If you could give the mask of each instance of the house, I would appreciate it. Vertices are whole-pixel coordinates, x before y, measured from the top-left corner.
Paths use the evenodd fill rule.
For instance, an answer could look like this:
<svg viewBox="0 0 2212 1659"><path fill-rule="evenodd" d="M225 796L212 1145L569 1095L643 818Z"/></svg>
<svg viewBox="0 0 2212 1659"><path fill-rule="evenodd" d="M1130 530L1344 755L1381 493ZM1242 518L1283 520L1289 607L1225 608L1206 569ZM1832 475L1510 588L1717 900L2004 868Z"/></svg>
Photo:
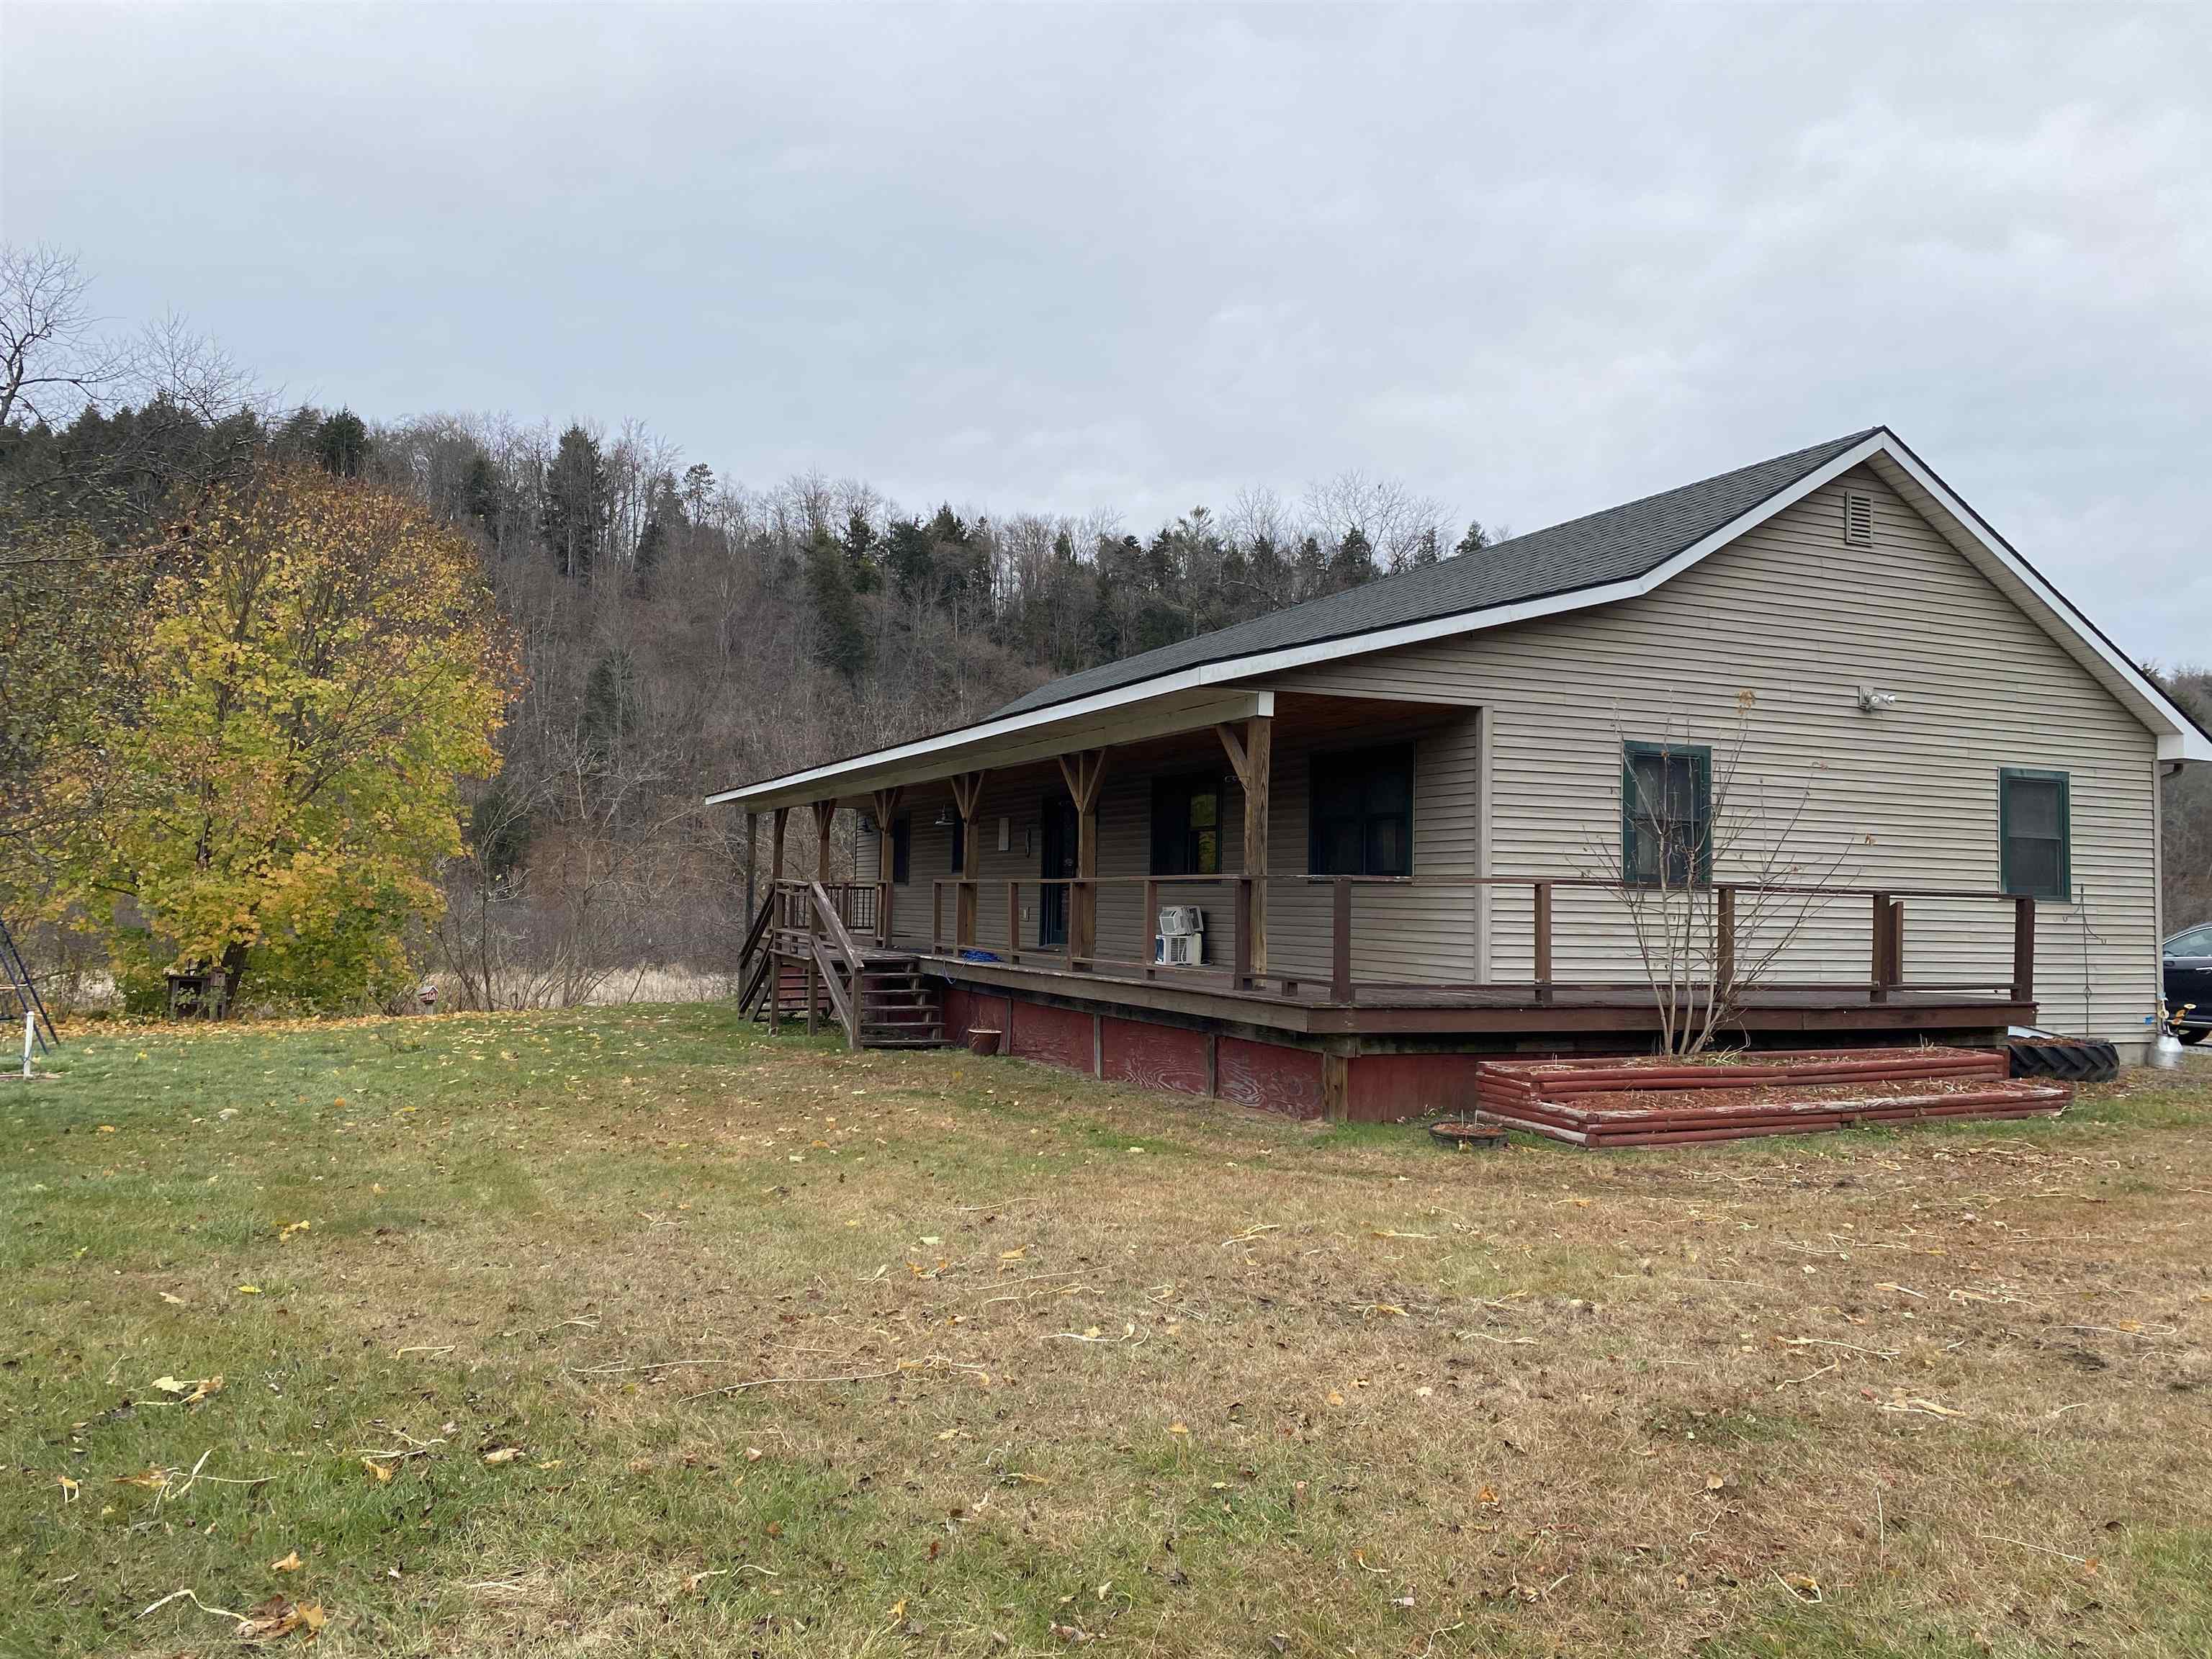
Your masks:
<svg viewBox="0 0 2212 1659"><path fill-rule="evenodd" d="M1891 431L1877 427L1055 681L965 726L710 796L767 820L778 882L754 921L745 994L765 1009L839 1018L855 1042L1000 1030L1008 1052L1157 1088L1216 1094L1293 1112L1376 1118L1465 1103L1483 1054L1648 1051L1665 1012L1638 929L1678 904L1705 978L1670 1006L1694 1015L1726 983L1724 1037L1760 1045L1994 1039L2027 1022L2143 1049L2160 985L2160 776L2212 757L2212 739ZM790 809L860 814L858 881L817 884L783 868Z"/></svg>

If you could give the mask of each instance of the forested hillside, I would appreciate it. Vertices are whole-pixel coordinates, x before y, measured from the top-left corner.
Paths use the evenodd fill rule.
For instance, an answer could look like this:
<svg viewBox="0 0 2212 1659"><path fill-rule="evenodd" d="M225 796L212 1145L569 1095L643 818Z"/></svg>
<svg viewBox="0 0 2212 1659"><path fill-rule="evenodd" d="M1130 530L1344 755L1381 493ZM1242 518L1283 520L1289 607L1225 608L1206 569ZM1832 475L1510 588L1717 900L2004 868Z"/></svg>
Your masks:
<svg viewBox="0 0 2212 1659"><path fill-rule="evenodd" d="M1489 534L1390 482L1346 472L1286 500L1261 488L1138 534L1108 510L997 515L985 503L894 503L865 482L808 474L761 484L720 476L640 422L526 426L503 417L441 416L373 424L346 410L273 408L221 354L173 326L122 348L101 347L63 328L12 352L23 387L0 412L0 497L8 547L0 639L23 667L0 692L0 745L18 789L49 723L51 687L122 672L99 645L105 623L146 600L159 571L189 557L195 517L217 493L270 471L304 468L415 500L470 541L514 640L519 666L495 779L468 784L465 849L444 874L452 903L419 950L477 999L572 1000L619 968L674 963L712 972L727 963L742 929L742 815L701 809L702 796L730 783L966 721L1046 679L1486 544ZM13 906L38 882L36 860L18 858ZM35 312L17 283L14 315Z"/></svg>
<svg viewBox="0 0 2212 1659"><path fill-rule="evenodd" d="M96 766L57 767L56 729L65 715L88 733L139 731L152 716L120 623L191 586L222 502L304 472L413 507L464 543L506 632L476 648L509 688L495 776L460 781L464 832L439 875L449 902L412 927L412 966L441 969L469 1001L571 1001L618 972L669 966L711 974L728 968L743 927L742 815L701 807L713 789L965 721L1044 680L1443 556L1480 556L1489 533L1390 483L1347 473L1285 499L1260 488L1140 532L1086 503L1061 514L994 514L985 503L892 502L863 481L805 475L762 483L720 475L645 425L521 424L502 416L439 416L377 424L343 409L275 408L222 355L172 324L120 347L95 345L81 327L28 328L64 289L27 293L15 255L0 350L0 767L12 802L0 903L18 918L51 908L58 890L53 778L95 777ZM2212 913L2212 780L2191 775L2167 786L2168 917L2177 925ZM2202 711L2212 708L2212 678L2197 672L2176 680Z"/></svg>

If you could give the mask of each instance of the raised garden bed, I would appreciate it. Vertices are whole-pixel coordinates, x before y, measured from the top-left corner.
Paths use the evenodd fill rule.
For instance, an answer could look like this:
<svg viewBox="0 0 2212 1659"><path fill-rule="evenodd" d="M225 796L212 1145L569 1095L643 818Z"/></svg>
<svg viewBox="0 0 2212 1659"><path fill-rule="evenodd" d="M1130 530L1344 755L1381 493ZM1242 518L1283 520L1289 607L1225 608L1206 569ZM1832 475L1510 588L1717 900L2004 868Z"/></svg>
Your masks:
<svg viewBox="0 0 2212 1659"><path fill-rule="evenodd" d="M1662 1145L1846 1127L1860 1123L1912 1121L1932 1117L2051 1115L2064 1109L2073 1092L2064 1083L2009 1079L2008 1056L2002 1052L1928 1048L1711 1056L1686 1061L1664 1057L1583 1060L1485 1062L1477 1076L1478 1120L1587 1146Z"/></svg>

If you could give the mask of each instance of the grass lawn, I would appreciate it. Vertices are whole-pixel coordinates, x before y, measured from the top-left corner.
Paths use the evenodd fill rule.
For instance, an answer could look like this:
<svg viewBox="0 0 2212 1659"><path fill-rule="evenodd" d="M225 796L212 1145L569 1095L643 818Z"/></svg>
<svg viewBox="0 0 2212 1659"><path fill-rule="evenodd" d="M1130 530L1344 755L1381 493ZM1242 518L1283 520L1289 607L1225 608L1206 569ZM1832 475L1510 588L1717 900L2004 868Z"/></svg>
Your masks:
<svg viewBox="0 0 2212 1659"><path fill-rule="evenodd" d="M0 1085L0 1230L9 1291L0 1376L0 1653L167 1655L234 1650L233 1621L276 1594L319 1613L276 1644L361 1655L1048 1653L1087 1645L1138 1654L2205 1656L2212 1641L2212 1068L2136 1076L2047 1122L1591 1155L1544 1145L1454 1155L1412 1130L1316 1129L952 1054L859 1055L697 1006L204 1031L91 1030L63 1053L57 1082Z"/></svg>

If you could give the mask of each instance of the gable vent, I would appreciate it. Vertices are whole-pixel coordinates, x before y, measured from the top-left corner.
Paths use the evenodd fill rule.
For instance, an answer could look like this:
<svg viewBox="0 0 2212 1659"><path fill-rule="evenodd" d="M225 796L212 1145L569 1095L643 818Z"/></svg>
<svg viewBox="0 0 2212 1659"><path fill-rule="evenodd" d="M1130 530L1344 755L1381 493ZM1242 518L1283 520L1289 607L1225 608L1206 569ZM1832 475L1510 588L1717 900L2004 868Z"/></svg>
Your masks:
<svg viewBox="0 0 2212 1659"><path fill-rule="evenodd" d="M1873 503L1870 496L1856 492L1847 492L1845 496L1844 540L1848 544L1869 545L1873 543Z"/></svg>

